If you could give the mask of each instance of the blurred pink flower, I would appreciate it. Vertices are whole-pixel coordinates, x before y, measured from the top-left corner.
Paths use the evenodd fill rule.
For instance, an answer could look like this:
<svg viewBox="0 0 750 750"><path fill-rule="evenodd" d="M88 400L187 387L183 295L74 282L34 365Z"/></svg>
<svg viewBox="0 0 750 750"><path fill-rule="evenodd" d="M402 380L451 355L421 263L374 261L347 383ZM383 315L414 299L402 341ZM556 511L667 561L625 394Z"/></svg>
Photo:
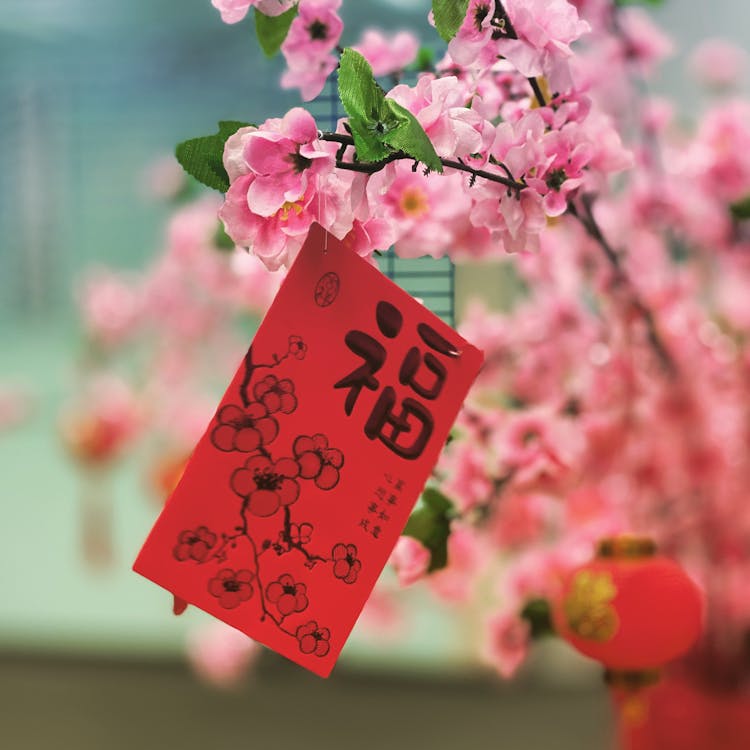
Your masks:
<svg viewBox="0 0 750 750"><path fill-rule="evenodd" d="M12 428L24 422L30 414L31 410L31 400L27 391L20 386L13 385L8 383L0 383L0 431Z"/></svg>
<svg viewBox="0 0 750 750"><path fill-rule="evenodd" d="M101 345L112 347L119 345L134 334L142 319L144 301L136 278L117 272L106 269L95 269L88 273L78 290L77 298L84 327L92 340Z"/></svg>
<svg viewBox="0 0 750 750"><path fill-rule="evenodd" d="M185 187L187 183L186 175L183 169L174 156L169 155L158 159L148 166L143 176L144 192L150 197L162 200L170 200L176 198Z"/></svg>
<svg viewBox="0 0 750 750"><path fill-rule="evenodd" d="M391 554L389 562L396 572L399 584L403 587L409 586L422 578L426 573L430 563L431 555L428 549L423 546L418 540L408 536L400 536Z"/></svg>
<svg viewBox="0 0 750 750"><path fill-rule="evenodd" d="M505 679L509 679L513 677L525 660L529 650L530 642L530 628L528 622L515 614L501 612L492 616L486 623L485 640L482 655L485 662L491 666Z"/></svg>
<svg viewBox="0 0 750 750"><path fill-rule="evenodd" d="M219 621L213 621L188 632L186 645L188 661L195 672L201 679L216 687L227 689L237 686L246 675L261 652L260 645L241 632Z"/></svg>
<svg viewBox="0 0 750 750"><path fill-rule="evenodd" d="M432 591L443 600L454 603L467 601L474 593L476 580L488 559L490 554L486 539L479 531L468 525L453 521L448 542L448 558L446 567L433 573L426 579Z"/></svg>
<svg viewBox="0 0 750 750"><path fill-rule="evenodd" d="M689 68L694 77L702 84L711 88L721 89L730 88L738 85L742 76L746 72L748 61L748 55L746 51L728 40L716 38L702 40L693 51L688 62Z"/></svg>
<svg viewBox="0 0 750 750"><path fill-rule="evenodd" d="M644 72L648 73L664 59L674 52L674 43L664 31L658 27L649 13L642 8L628 7L618 11L618 22L623 34L624 46L623 52L626 60L637 64Z"/></svg>
<svg viewBox="0 0 750 750"><path fill-rule="evenodd" d="M250 8L254 7L259 11L265 15L274 16L280 15L290 9L298 0L211 0L212 4L221 14L222 20L228 24L233 24L243 20Z"/></svg>
<svg viewBox="0 0 750 750"><path fill-rule="evenodd" d="M385 641L395 642L404 636L406 625L403 608L395 596L378 585L371 593L357 621L357 630L374 643L381 644Z"/></svg>
<svg viewBox="0 0 750 750"><path fill-rule="evenodd" d="M447 472L447 477L443 485L443 489L446 494L455 504L459 512L464 513L478 506L489 502L493 494L493 484L491 475L486 466L486 455L484 446L478 445L468 440L460 440L450 449L444 453L441 462L441 468Z"/></svg>
<svg viewBox="0 0 750 750"><path fill-rule="evenodd" d="M389 36L376 29L366 29L359 43L352 48L363 55L372 68L374 76L379 77L398 72L402 70L415 60L419 47L419 39L409 32L401 31Z"/></svg>

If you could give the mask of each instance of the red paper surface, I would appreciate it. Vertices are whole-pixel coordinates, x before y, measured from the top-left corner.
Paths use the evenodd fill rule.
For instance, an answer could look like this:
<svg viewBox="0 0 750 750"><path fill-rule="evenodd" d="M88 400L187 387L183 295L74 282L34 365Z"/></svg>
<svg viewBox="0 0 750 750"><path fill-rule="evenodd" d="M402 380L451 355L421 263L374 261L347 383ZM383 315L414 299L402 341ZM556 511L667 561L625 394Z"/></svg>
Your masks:
<svg viewBox="0 0 750 750"><path fill-rule="evenodd" d="M208 612L321 676L328 676L398 538L440 452L460 406L482 363L482 354L380 272L316 225L287 277L203 437L135 562L134 569L184 600Z"/></svg>

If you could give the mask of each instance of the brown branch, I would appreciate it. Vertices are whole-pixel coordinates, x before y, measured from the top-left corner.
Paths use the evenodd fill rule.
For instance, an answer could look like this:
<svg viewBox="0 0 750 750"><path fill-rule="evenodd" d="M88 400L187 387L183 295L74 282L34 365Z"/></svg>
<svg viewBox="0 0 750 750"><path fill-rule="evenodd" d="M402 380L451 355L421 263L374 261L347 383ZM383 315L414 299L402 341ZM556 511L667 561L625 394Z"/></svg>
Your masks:
<svg viewBox="0 0 750 750"><path fill-rule="evenodd" d="M654 315L650 308L643 302L623 267L620 257L605 237L593 214L591 196L582 196L580 200L582 211L578 210L572 202L568 204L568 212L578 220L592 239L597 243L615 273L615 279L629 290L631 304L638 313L646 326L648 342L656 354L665 373L672 378L678 378L679 371L676 363L666 346L659 333Z"/></svg>
<svg viewBox="0 0 750 750"><path fill-rule="evenodd" d="M464 161L439 158L443 166L470 174L475 179L479 177L505 186L517 196L527 187L527 183L515 179L503 164L498 165L505 169L507 176L481 169L477 169L468 165ZM395 151L384 159L374 162L345 161L337 155L336 166L341 169L369 174L375 173L383 169L387 164L400 160L414 160L414 157L402 151ZM338 143L345 147L355 145L353 137L345 134L326 132L319 132L319 140Z"/></svg>

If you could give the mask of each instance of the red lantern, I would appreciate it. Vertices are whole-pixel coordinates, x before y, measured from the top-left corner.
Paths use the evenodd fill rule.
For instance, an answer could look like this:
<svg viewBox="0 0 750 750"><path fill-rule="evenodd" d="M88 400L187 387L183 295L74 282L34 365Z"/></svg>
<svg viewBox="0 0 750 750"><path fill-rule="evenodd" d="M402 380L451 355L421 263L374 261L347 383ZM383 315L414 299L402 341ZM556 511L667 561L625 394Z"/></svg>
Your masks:
<svg viewBox="0 0 750 750"><path fill-rule="evenodd" d="M595 560L573 570L564 582L561 594L554 608L554 621L559 634L580 652L599 661L612 672L642 673L654 670L688 650L701 633L703 613L703 597L699 589L676 562L657 554L653 540L640 537L624 536L601 541Z"/></svg>

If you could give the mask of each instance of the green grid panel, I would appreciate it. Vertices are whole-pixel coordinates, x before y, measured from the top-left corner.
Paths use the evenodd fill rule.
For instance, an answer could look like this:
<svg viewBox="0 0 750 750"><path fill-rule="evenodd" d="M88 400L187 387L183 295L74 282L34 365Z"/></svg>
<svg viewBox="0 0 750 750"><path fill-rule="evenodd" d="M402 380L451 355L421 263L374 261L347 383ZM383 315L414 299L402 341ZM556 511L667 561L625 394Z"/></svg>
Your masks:
<svg viewBox="0 0 750 750"><path fill-rule="evenodd" d="M390 249L379 258L379 266L387 276L414 297L419 299L431 310L450 326L455 325L455 269L448 257L439 259L428 257L413 259L400 258ZM342 115L339 108L339 98L337 92L337 77L334 71L323 91L312 104L311 111L320 126L334 131L338 120Z"/></svg>

